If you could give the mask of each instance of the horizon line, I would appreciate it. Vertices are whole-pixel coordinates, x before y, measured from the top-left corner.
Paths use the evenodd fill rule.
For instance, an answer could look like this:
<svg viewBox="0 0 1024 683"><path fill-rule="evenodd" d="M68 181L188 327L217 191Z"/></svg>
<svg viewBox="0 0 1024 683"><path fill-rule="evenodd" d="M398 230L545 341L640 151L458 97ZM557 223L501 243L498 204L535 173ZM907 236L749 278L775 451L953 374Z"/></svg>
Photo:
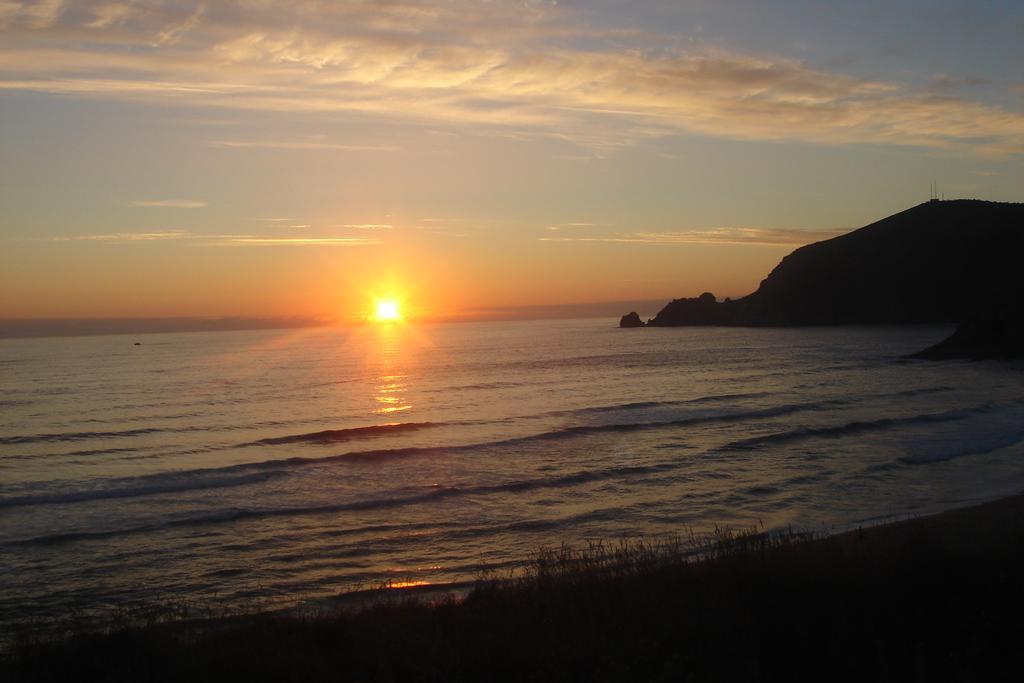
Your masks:
<svg viewBox="0 0 1024 683"><path fill-rule="evenodd" d="M302 329L363 326L371 322L368 318L330 318L315 316L186 315L171 316L0 317L0 339L118 335L285 329ZM466 312L406 317L408 323L461 323L616 317L631 312L625 308L647 306L660 309L672 298L652 298L576 303L519 305L467 308Z"/></svg>

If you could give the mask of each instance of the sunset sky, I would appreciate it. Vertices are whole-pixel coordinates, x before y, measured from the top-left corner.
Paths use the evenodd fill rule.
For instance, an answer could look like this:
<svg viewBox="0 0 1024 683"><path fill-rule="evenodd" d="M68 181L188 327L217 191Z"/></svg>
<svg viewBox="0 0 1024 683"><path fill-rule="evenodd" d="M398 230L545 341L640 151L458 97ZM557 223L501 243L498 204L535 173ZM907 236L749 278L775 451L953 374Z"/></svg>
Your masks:
<svg viewBox="0 0 1024 683"><path fill-rule="evenodd" d="M1024 191L1024 2L844 2L736 0L371 2L314 0L0 1L0 317L175 316L209 315L358 317L380 296L400 298L411 313L446 316L480 308L692 296L709 289L721 297L746 294L793 247L850 230L925 200L933 179L947 196L1021 201Z"/></svg>

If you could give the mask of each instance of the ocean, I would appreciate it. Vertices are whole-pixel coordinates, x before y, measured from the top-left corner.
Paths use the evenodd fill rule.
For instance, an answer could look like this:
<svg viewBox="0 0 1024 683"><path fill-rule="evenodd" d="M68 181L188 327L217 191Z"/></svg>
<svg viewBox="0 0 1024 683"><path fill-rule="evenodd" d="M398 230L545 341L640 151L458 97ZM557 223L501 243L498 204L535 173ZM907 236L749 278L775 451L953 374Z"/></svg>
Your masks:
<svg viewBox="0 0 1024 683"><path fill-rule="evenodd" d="M907 361L900 358L946 337L949 327L748 329L740 328L657 328L622 330L606 319L376 326L347 328L0 340L0 631L18 622L169 600L222 605L291 606L366 588L468 582L484 573L507 574L546 546L707 531L717 526L835 530L985 501L1024 489L1024 387L1021 364Z"/></svg>

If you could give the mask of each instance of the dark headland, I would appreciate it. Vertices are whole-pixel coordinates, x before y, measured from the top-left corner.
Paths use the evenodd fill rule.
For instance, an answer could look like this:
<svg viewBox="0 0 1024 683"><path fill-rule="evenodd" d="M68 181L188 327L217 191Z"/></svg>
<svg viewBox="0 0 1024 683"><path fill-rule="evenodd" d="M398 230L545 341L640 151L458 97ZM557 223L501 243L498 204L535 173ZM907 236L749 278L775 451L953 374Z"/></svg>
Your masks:
<svg viewBox="0 0 1024 683"><path fill-rule="evenodd" d="M784 258L752 294L719 303L711 293L670 301L646 326L781 326L955 323L961 326L951 338L916 355L922 358L1024 358L1024 328L1019 294L1021 259L1024 252L1024 204L967 200L932 200L838 237L800 247ZM640 317L631 314L622 318L622 327L636 327Z"/></svg>

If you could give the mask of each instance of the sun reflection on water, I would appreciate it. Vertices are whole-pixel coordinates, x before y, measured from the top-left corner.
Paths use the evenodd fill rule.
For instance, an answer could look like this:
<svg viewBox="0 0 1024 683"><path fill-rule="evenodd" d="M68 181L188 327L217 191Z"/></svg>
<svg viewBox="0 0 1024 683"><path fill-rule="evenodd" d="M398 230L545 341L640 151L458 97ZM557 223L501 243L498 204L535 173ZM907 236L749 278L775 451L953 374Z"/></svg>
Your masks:
<svg viewBox="0 0 1024 683"><path fill-rule="evenodd" d="M390 589L398 589L427 586L432 584L428 581L424 580L412 580L408 581L395 581L386 583L386 587Z"/></svg>
<svg viewBox="0 0 1024 683"><path fill-rule="evenodd" d="M379 339L378 374L375 379L374 399L378 405L376 413L382 415L389 415L410 410L414 406L406 399L408 374L404 372L402 360L408 363L408 358L401 358L402 346L400 329L386 326L379 331Z"/></svg>

